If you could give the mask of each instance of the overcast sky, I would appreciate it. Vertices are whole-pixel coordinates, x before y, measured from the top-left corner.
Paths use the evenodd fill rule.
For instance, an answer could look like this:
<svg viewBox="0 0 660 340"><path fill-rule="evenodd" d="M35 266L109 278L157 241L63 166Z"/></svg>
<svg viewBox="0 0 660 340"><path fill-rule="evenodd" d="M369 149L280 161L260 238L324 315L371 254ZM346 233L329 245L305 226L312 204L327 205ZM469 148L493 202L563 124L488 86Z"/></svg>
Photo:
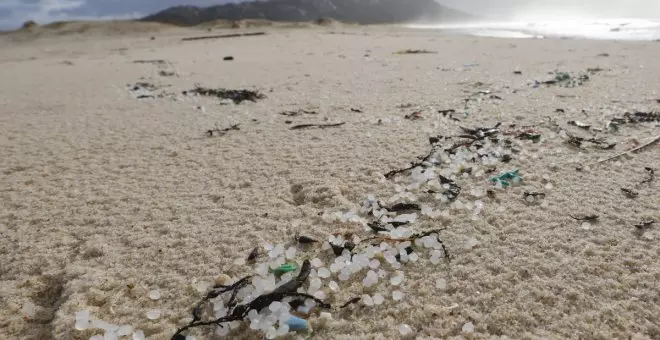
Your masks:
<svg viewBox="0 0 660 340"><path fill-rule="evenodd" d="M34 20L41 24L60 20L91 19L126 18L143 16L171 6L186 4L201 6L208 6L233 1L229 0L0 0L0 29L16 28L27 20ZM437 0L441 3L478 14L491 16L534 15L553 13L560 16L573 14L578 15L583 14L592 16L601 15L624 17L629 16L634 17L638 16L660 18L660 0Z"/></svg>

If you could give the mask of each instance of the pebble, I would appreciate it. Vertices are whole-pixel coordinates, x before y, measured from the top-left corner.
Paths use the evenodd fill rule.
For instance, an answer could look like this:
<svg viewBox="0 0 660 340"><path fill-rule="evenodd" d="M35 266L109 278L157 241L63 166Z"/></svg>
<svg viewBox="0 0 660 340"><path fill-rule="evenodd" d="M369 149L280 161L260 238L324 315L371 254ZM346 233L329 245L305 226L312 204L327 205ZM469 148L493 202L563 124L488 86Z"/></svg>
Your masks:
<svg viewBox="0 0 660 340"><path fill-rule="evenodd" d="M403 299L405 295L403 292L396 290L392 292L392 297L394 301L399 301Z"/></svg>
<svg viewBox="0 0 660 340"><path fill-rule="evenodd" d="M588 222L583 222L581 226L582 229L585 230L590 230L591 228L591 224Z"/></svg>
<svg viewBox="0 0 660 340"><path fill-rule="evenodd" d="M462 331L467 333L471 333L474 332L475 328L474 324L470 322L466 323L462 326Z"/></svg>

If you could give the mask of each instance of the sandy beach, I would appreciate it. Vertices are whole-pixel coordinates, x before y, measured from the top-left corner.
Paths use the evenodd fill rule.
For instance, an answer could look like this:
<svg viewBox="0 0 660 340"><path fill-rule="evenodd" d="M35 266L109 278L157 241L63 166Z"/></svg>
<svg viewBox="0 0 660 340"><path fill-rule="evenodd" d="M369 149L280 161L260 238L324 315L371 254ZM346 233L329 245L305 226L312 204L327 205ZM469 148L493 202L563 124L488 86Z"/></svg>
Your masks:
<svg viewBox="0 0 660 340"><path fill-rule="evenodd" d="M427 250L419 253L420 261L404 264L403 300L393 302L386 282L374 289L386 297L384 304L332 311L332 320L321 323L317 314L310 316L314 339L400 339L399 324L409 325L413 332L407 337L422 339L578 339L660 339L660 179L648 181L650 168L660 172L660 143L598 165L589 164L639 146L660 134L659 122L630 123L606 130L607 122L628 112L660 111L660 43L556 39L507 39L448 36L438 32L402 28L341 26L301 28L184 29L147 25L98 24L84 29L63 27L0 35L0 339L88 339L102 330L75 330L75 312L88 309L92 317L142 330L148 339L170 339L176 329L191 321L191 309L220 273L235 279L254 273L253 266L239 264L256 245L290 243L296 233L322 240L337 232L369 236L360 223L328 222L328 215L358 210L370 194L386 202L410 182L408 174L385 180L384 173L406 166L429 152L429 136L458 136L464 128L501 126L502 138L511 140L516 151L509 162L497 164L492 174L458 174L462 204L485 203L480 216L415 192L416 201L448 213L435 218L419 215L416 229L447 228L439 234L452 259L431 264ZM258 90L266 98L238 103L207 97L181 94L196 87ZM364 293L361 286L366 270L328 294L328 301L338 305ZM553 78L556 71L578 75L589 70L589 80L576 87L533 84ZM489 177L518 168L524 182L497 190ZM609 149L586 143L579 148L566 142L564 130L586 138L602 138L617 145ZM315 255L330 264L334 255L319 245L298 250L297 261ZM264 31L265 35L182 42L184 37ZM250 330L248 322L231 331L230 338L261 339L264 333ZM540 133L540 142L513 138L523 128ZM211 327L193 331L198 340L216 338ZM342 124L332 128L290 129L297 124ZM541 203L525 201L524 191L546 194ZM599 216L592 222L577 221L569 216ZM239 128L210 136L207 131L235 126ZM473 197L471 192L494 190L493 196ZM437 53L397 54L411 48ZM593 126L588 130L568 124L569 120ZM149 320L147 312L160 309L160 318ZM625 187L639 194L633 199L620 190ZM161 299L149 299L150 290L159 290ZM435 287L439 278L447 280L445 289ZM156 85L147 90L136 82ZM450 116L437 111L455 109ZM309 338L310 333L286 337Z"/></svg>

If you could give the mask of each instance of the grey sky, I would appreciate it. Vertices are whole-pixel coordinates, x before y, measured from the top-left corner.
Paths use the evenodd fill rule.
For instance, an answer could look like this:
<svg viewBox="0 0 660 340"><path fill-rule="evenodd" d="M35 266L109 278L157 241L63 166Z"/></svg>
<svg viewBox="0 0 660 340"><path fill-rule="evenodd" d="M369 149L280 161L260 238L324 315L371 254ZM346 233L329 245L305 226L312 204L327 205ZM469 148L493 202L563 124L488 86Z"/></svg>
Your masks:
<svg viewBox="0 0 660 340"><path fill-rule="evenodd" d="M0 29L16 28L23 22L27 20L34 20L41 24L59 20L126 18L143 16L171 6L186 4L201 6L207 6L229 2L233 0L0 0ZM478 14L492 16L535 15L552 13L559 16L569 15L612 16L620 17L625 16L660 18L660 0L438 0L438 2Z"/></svg>
<svg viewBox="0 0 660 340"><path fill-rule="evenodd" d="M438 0L438 2L446 4L458 9L486 16L525 17L557 16L561 17L568 16L613 17L629 17L660 18L660 0Z"/></svg>

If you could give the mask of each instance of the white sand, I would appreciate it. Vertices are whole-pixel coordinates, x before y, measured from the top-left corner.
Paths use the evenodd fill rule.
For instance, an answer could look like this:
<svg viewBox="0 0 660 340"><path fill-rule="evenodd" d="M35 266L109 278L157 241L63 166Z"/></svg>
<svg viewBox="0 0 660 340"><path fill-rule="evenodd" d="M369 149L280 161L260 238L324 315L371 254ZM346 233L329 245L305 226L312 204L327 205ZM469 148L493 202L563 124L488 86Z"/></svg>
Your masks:
<svg viewBox="0 0 660 340"><path fill-rule="evenodd" d="M118 35L100 29L77 35L44 34L40 39L0 35L0 339L87 339L98 332L74 330L74 312L86 308L97 318L142 329L149 339L168 339L175 329L188 321L190 309L201 296L192 285L224 273L236 278L250 273L250 268L231 263L265 242L286 242L297 232L320 238L336 231L360 231L360 226L323 223L317 213L346 211L372 193L385 200L394 193L394 181L381 182L378 175L405 164L428 151L428 135L457 135L459 126L490 126L498 121L537 126L544 136L542 144L522 143L527 155L515 157L509 168L520 168L526 183L486 200L485 217L473 223L464 212L452 212L451 218L421 222L427 228L447 226L442 236L454 260L432 267L427 261L407 266L404 301L335 316L327 327L316 327L315 339L397 338L397 324L409 323L418 338L434 338L507 336L513 338L660 338L660 224L639 235L632 225L646 219L660 221L658 183L636 186L645 176L645 165L660 170L659 146L579 173L574 166L615 154L660 133L657 124L631 125L604 136L619 143L616 150L603 151L588 147L582 152L570 147L539 123L551 115L564 127L571 118L598 125L625 111L659 109L660 43L559 40L515 40L444 36L437 33L392 28L271 30L267 36L185 42L179 38L207 32L175 30ZM212 87L261 89L269 98L258 102L223 106L214 98L136 100L125 86L143 78L176 93L199 84ZM531 79L546 79L554 69L578 72L596 66L606 69L581 88L530 88ZM468 91L485 88L496 91L504 100L484 102L460 123L442 117L431 109L461 108ZM295 123L346 122L343 127L321 130L288 130L287 119ZM179 77L160 77L157 65L131 63L137 59L166 59ZM524 190L546 191L547 208L522 203ZM567 215L600 214L600 221L586 231ZM240 122L241 130L208 139L203 132L217 124L221 128ZM407 102L425 109L423 121L403 120L416 108L397 109ZM284 117L277 112L300 109L319 109L318 116ZM439 54L393 55L398 49L435 49ZM331 300L342 303L358 293L356 283ZM641 193L636 200L625 198L618 188L630 186ZM163 310L161 319L150 322L145 313L154 307ZM260 338L260 334L246 330L233 333L236 338ZM146 292L157 287L163 296L152 302ZM445 292L434 289L437 278L448 280ZM292 186L307 192L293 204ZM473 322L474 334L462 334L463 324ZM33 304L36 314L27 318L21 310ZM464 246L472 237L480 243L470 250ZM545 190L544 174L555 187ZM235 62L221 61L224 55L235 56Z"/></svg>

